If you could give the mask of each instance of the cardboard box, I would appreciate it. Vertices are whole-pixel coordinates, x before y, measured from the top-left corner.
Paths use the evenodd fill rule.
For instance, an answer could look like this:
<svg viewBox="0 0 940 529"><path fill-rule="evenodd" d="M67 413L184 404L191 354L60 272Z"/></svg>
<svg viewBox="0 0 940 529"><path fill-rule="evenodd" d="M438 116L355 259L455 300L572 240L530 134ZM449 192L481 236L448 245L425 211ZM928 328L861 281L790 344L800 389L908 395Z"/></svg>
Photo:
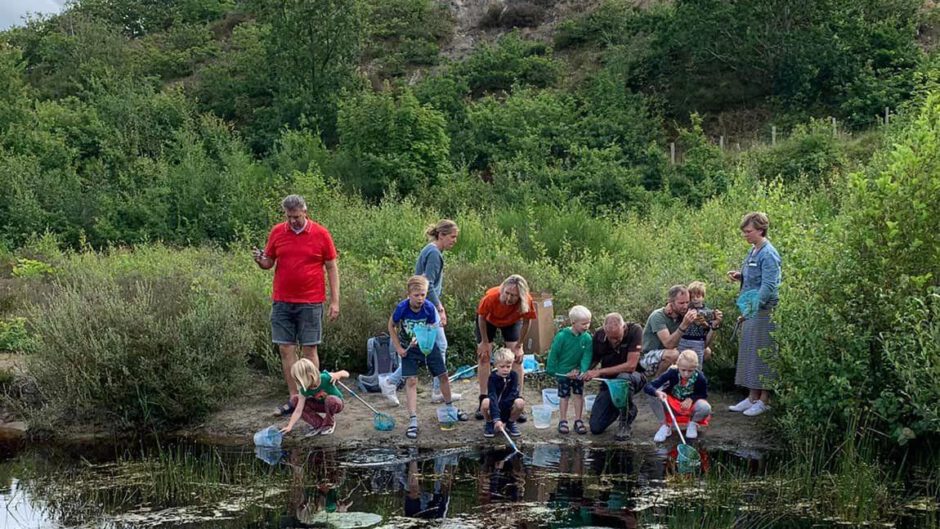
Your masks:
<svg viewBox="0 0 940 529"><path fill-rule="evenodd" d="M525 348L528 352L542 355L550 349L555 333L553 303L551 294L543 293L532 296L535 304L536 315L536 319L532 321L526 338Z"/></svg>

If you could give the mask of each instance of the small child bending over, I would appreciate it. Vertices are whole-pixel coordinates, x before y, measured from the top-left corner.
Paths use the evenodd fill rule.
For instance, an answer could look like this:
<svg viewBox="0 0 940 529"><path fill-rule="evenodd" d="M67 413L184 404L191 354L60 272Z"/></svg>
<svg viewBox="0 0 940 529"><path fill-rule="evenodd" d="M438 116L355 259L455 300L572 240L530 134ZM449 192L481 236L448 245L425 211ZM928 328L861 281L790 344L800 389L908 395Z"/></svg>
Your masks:
<svg viewBox="0 0 940 529"><path fill-rule="evenodd" d="M567 419L568 403L569 395L574 394L573 401L575 416L574 430L583 436L587 431L582 419L584 405L582 376L590 368L592 356L592 338L588 332L591 322L591 312L585 307L576 304L569 312L570 327L563 328L556 334L549 352L546 370L556 377L559 401L560 420L558 426L558 433L566 434L570 432Z"/></svg>
<svg viewBox="0 0 940 529"><path fill-rule="evenodd" d="M417 416L417 375L419 366L425 364L432 375L440 380L440 387L445 405L452 406L452 396L444 359L436 340L431 352L426 355L419 349L413 328L419 324L434 325L439 323L437 310L427 298L429 283L427 278L421 275L415 275L409 279L407 285L408 297L397 305L388 322L389 335L399 338L390 340L402 360L402 377L406 379L406 397L410 420L405 435L410 439L416 439L419 431ZM464 421L468 420L467 414L457 409L457 420Z"/></svg>
<svg viewBox="0 0 940 529"><path fill-rule="evenodd" d="M644 391L651 397L650 404L653 414L663 423L654 436L654 442L662 442L672 434L672 419L666 417L664 406L670 406L680 424L687 422L686 438L693 439L698 438L698 429L700 425L706 425L711 414L711 407L707 400L707 378L698 368L698 356L695 351L688 349L681 352L675 366L669 369L658 378L645 385Z"/></svg>
<svg viewBox="0 0 940 529"><path fill-rule="evenodd" d="M491 438L495 436L495 432L505 429L508 434L514 437L521 437L521 432L518 428L516 421L524 409L524 402L519 393L519 385L518 374L512 370L515 354L509 348L500 348L494 352L493 356L495 369L488 378L488 391L487 396L482 402L481 407L486 421L484 427L484 437Z"/></svg>
<svg viewBox="0 0 940 529"><path fill-rule="evenodd" d="M313 428L303 436L307 437L317 435L329 435L334 432L335 424L334 416L342 411L344 406L343 395L334 384L341 379L349 377L349 373L344 370L331 373L325 371L320 372L314 363L308 359L302 358L294 363L291 368L291 374L296 382L299 390L298 399L295 409L287 425L281 429L282 434L290 432L297 421L301 418Z"/></svg>

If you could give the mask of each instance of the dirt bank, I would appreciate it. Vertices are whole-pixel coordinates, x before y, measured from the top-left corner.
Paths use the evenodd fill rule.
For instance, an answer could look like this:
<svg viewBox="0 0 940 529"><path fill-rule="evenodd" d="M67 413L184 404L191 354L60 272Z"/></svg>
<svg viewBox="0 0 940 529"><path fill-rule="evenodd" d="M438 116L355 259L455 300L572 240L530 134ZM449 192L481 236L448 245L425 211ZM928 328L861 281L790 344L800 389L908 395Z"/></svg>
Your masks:
<svg viewBox="0 0 940 529"><path fill-rule="evenodd" d="M375 431L372 422L373 414L361 403L349 397L346 401L346 409L338 416L336 432L329 436L302 437L307 430L306 425L298 425L285 439L286 445L325 446L349 449L364 447L416 446L422 448L448 448L479 444L483 442L498 442L500 438L488 441L482 437L482 421L471 420L450 431L440 431L435 413L437 405L431 404L429 390L420 395L418 408L420 435L416 441L406 439L405 433L408 417L404 404L404 392L398 392L403 406L393 407L379 394L363 395L366 400L380 411L390 414L396 420L396 428L389 432ZM253 433L271 424L286 425L286 419L277 419L270 414L284 398L268 378L252 386L254 390L231 403L228 408L215 414L202 424L179 433L184 436L217 443L247 444L252 442ZM738 394L712 394L710 400L715 410L710 427L702 433L700 441L703 446L737 449L771 450L779 447L769 430L766 417L752 418L727 411L727 406L741 398ZM617 444L614 425L601 435L559 435L555 429L558 417L557 411L550 429L536 429L531 421L520 426L523 433L522 442L555 442L603 445ZM650 443L658 425L643 396L639 414L633 428L633 436L629 443ZM455 389L467 399L456 404L471 412L475 409L477 390L474 382L465 380L454 383ZM527 410L534 403L541 403L540 388L526 380ZM586 392L597 392L597 382L586 385ZM427 381L422 381L421 386L428 388Z"/></svg>

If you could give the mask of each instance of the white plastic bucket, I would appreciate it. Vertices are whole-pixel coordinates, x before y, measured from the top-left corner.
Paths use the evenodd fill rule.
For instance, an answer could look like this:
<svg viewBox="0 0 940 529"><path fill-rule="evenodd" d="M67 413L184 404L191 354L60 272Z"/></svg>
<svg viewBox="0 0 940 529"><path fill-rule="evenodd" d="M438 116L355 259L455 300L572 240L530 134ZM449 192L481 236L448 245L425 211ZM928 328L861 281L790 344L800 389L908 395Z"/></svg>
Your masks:
<svg viewBox="0 0 940 529"><path fill-rule="evenodd" d="M584 394L585 411L589 413L591 412L597 395L595 394Z"/></svg>
<svg viewBox="0 0 940 529"><path fill-rule="evenodd" d="M560 401L557 392L557 388L547 388L542 390L543 404L550 407L554 410L558 410Z"/></svg>
<svg viewBox="0 0 940 529"><path fill-rule="evenodd" d="M535 405L532 407L533 415L533 420L535 428L540 429L546 429L551 426L553 409L551 406L543 405Z"/></svg>

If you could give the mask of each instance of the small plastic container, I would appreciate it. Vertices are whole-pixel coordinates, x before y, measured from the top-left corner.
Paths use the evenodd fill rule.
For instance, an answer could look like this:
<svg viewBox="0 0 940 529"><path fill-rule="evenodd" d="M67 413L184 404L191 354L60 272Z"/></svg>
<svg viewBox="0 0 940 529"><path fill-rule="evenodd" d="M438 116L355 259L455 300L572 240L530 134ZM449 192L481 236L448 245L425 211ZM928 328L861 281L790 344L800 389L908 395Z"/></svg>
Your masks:
<svg viewBox="0 0 940 529"><path fill-rule="evenodd" d="M552 420L553 408L550 406L542 404L544 405L533 405L532 410L533 420L535 428L540 429L546 429L550 427Z"/></svg>
<svg viewBox="0 0 940 529"><path fill-rule="evenodd" d="M547 388L542 390L543 404L552 408L552 410L558 410L559 406L560 400L557 393L557 388Z"/></svg>
<svg viewBox="0 0 940 529"><path fill-rule="evenodd" d="M527 354L523 356L523 362L522 362L524 373L531 373L535 372L539 370L539 365L536 359L534 354Z"/></svg>
<svg viewBox="0 0 940 529"><path fill-rule="evenodd" d="M254 434L254 442L256 446L267 447L272 447L276 448L281 446L283 435L277 426L270 426L259 431Z"/></svg>
<svg viewBox="0 0 940 529"><path fill-rule="evenodd" d="M585 412L591 413L595 400L597 396L596 394L584 394Z"/></svg>
<svg viewBox="0 0 940 529"><path fill-rule="evenodd" d="M445 431L451 430L456 427L458 420L457 413L459 412L455 406L439 406L436 410L440 428Z"/></svg>

